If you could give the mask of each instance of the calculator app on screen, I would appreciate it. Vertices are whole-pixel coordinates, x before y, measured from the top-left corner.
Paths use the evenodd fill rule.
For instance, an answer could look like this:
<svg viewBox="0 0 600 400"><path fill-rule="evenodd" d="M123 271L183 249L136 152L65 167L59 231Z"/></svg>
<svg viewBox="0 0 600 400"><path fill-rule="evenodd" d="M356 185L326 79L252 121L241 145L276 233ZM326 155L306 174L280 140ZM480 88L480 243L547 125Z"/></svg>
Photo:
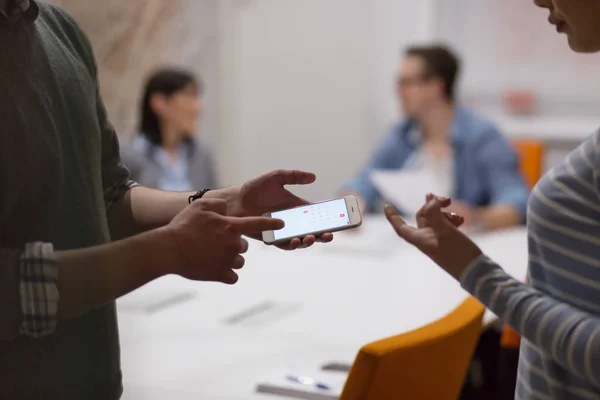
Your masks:
<svg viewBox="0 0 600 400"><path fill-rule="evenodd" d="M344 226L350 225L350 219L346 205L346 201L342 198L325 202L313 204L288 210L271 213L271 217L285 221L285 228L274 232L274 236L275 240L297 237L313 232L317 232L330 230Z"/></svg>

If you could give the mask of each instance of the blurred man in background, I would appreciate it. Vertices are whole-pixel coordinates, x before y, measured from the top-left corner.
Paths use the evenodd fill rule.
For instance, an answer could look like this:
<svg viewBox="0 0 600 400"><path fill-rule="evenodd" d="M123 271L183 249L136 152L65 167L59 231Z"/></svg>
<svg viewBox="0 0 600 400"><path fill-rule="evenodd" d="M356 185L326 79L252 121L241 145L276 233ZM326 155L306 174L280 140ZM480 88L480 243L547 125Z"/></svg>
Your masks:
<svg viewBox="0 0 600 400"><path fill-rule="evenodd" d="M525 182L520 173L517 154L500 132L488 121L456 103L456 84L460 67L458 58L447 48L438 46L408 48L400 66L396 86L396 93L406 119L393 127L369 161L357 175L345 185L344 192L358 196L364 212L378 212L379 194L370 177L374 170L411 169L425 171L436 179L441 196L453 197L452 211L464 216L466 226L478 226L485 229L495 229L514 225L524 222L528 192Z"/></svg>

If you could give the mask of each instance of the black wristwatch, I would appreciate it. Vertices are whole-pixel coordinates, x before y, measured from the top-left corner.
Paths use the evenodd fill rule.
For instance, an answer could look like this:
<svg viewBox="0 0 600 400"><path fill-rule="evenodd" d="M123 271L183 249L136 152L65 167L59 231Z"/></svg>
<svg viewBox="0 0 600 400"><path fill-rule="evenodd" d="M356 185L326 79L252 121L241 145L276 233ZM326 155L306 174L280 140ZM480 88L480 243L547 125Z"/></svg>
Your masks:
<svg viewBox="0 0 600 400"><path fill-rule="evenodd" d="M212 189L204 189L197 192L193 195L188 198L188 200L190 204L194 201L202 198L207 192L211 190Z"/></svg>

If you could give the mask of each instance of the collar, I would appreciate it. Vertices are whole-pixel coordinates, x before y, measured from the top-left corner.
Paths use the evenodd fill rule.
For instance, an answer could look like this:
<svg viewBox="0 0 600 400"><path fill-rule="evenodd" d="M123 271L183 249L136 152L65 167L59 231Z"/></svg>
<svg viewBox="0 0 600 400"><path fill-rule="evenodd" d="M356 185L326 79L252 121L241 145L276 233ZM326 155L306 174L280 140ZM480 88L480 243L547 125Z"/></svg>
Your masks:
<svg viewBox="0 0 600 400"><path fill-rule="evenodd" d="M7 24L11 25L19 21L23 20L28 23L32 23L38 18L40 10L39 6L35 0L17 0L15 3L15 7L8 11L8 14L0 9L0 27Z"/></svg>
<svg viewBox="0 0 600 400"><path fill-rule="evenodd" d="M451 127L451 141L453 145L458 145L464 142L467 138L467 133L464 127L465 109L459 105L456 109ZM417 147L421 141L421 133L419 123L416 119L410 119L406 124L403 133L406 139L412 146Z"/></svg>
<svg viewBox="0 0 600 400"><path fill-rule="evenodd" d="M140 153L146 154L149 156L153 156L155 152L161 149L161 147L156 145L149 140L142 134L137 134L132 141L132 145L134 150ZM192 139L188 140L181 141L180 147L183 151L183 154L188 157L192 156L196 149L196 142Z"/></svg>

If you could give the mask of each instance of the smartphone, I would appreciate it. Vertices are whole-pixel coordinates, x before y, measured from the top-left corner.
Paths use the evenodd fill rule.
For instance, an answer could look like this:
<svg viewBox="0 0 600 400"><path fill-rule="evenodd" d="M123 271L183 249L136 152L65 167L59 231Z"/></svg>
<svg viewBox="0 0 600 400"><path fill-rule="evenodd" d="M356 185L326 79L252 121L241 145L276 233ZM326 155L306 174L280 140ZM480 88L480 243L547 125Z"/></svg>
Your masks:
<svg viewBox="0 0 600 400"><path fill-rule="evenodd" d="M330 200L266 214L264 216L280 219L285 222L285 227L280 230L263 232L263 241L267 244L278 244L287 242L294 238L300 238L309 235L317 235L328 232L333 232L356 228L362 224L362 218L358 203L357 198L353 196L346 196L346 197Z"/></svg>

